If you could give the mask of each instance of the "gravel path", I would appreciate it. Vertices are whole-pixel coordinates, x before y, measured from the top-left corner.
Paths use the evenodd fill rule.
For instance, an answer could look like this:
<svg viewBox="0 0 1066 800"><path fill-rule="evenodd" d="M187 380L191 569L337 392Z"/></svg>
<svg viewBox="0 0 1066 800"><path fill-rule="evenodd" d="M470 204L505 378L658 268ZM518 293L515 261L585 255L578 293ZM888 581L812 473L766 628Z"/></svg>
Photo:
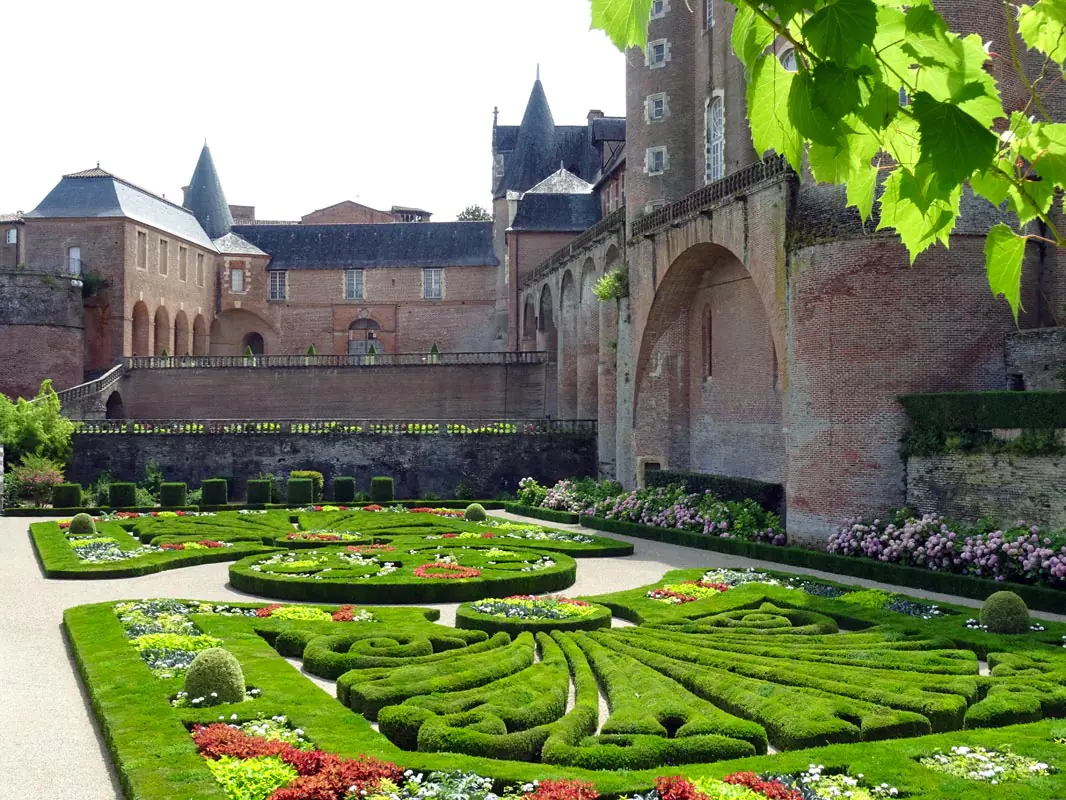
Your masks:
<svg viewBox="0 0 1066 800"><path fill-rule="evenodd" d="M0 563L4 566L0 597L0 717L5 733L5 746L0 749L0 774L17 777L17 796L0 789L0 798L76 798L80 800L122 800L122 795L61 630L62 612L72 606L110 600L170 597L222 601L248 601L249 596L227 587L227 563L186 568L125 580L52 581L43 579L27 532L29 519L0 517ZM658 580L667 569L700 567L762 567L785 571L788 567L708 552L617 536L636 545L634 557L579 560L577 583L566 593L570 595L597 594L641 586ZM904 591L930 600L976 606L978 602L914 590ZM441 604L441 623L453 624L456 604ZM852 580L858 585L889 589L894 587L863 580ZM1033 614L1043 618L1066 621L1063 615ZM564 530L583 530L574 525L554 525ZM835 578L831 574L806 571L816 576ZM523 521L509 514L497 515Z"/></svg>

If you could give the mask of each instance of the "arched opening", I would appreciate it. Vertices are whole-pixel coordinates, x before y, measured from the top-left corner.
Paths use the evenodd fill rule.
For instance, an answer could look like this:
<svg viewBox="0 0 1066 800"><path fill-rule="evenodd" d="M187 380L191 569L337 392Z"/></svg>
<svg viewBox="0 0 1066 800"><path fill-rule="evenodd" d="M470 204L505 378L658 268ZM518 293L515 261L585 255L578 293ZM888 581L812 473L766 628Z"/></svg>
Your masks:
<svg viewBox="0 0 1066 800"><path fill-rule="evenodd" d="M532 295L527 295L523 304L522 321L522 334L521 338L520 349L524 351L536 350L536 343L537 325L535 304Z"/></svg>
<svg viewBox="0 0 1066 800"><path fill-rule="evenodd" d="M265 354L265 344L263 336L257 332L252 331L246 334L243 338L241 344L241 348L242 354L247 354L250 349L252 355L259 356Z"/></svg>
<svg viewBox="0 0 1066 800"><path fill-rule="evenodd" d="M172 330L170 324L169 314L164 306L160 306L155 313L154 334L154 355L161 356L165 351L170 355L174 355L169 350L171 343L171 334Z"/></svg>
<svg viewBox="0 0 1066 800"><path fill-rule="evenodd" d="M713 244L698 244L683 252L670 266L656 293L641 340L636 369L636 401L633 409L635 456L662 458L664 467L782 482L786 476L781 397L775 389L775 345L769 317L756 284L742 262L731 251Z"/></svg>
<svg viewBox="0 0 1066 800"><path fill-rule="evenodd" d="M612 300L598 303L598 392L597 396L598 446L601 475L617 476L617 443L616 439L617 423L617 385L616 381L619 332L619 309L621 304L628 301ZM604 267L605 273L618 267L621 258L619 248L612 244L606 252Z"/></svg>
<svg viewBox="0 0 1066 800"><path fill-rule="evenodd" d="M203 356L208 354L207 326L203 316L198 314L195 319L193 324L192 341L192 354L195 356Z"/></svg>
<svg viewBox="0 0 1066 800"><path fill-rule="evenodd" d="M537 321L537 351L547 351L549 358L555 360L557 353L557 333L554 319L552 297L549 287L546 283L541 291Z"/></svg>
<svg viewBox="0 0 1066 800"><path fill-rule="evenodd" d="M560 293L560 313L558 343L558 377L557 381L558 393L558 416L563 419L574 419L577 415L578 381L577 369L578 355L578 291L573 275L567 269L563 275Z"/></svg>
<svg viewBox="0 0 1066 800"><path fill-rule="evenodd" d="M582 265L580 289L580 303L577 322L577 417L581 419L593 419L597 416L598 404L599 314L599 301L595 295L594 289L598 277L594 261L590 258Z"/></svg>
<svg viewBox="0 0 1066 800"><path fill-rule="evenodd" d="M366 355L372 346L376 354L384 352L379 335L381 328L380 324L372 319L367 318L356 320L349 326L347 352L351 355Z"/></svg>
<svg viewBox="0 0 1066 800"><path fill-rule="evenodd" d="M175 317L174 332L174 346L172 355L179 356L191 355L189 328L188 321L184 310L179 310Z"/></svg>
<svg viewBox="0 0 1066 800"><path fill-rule="evenodd" d="M107 419L125 419L123 400L119 392L115 391L108 397L105 407L106 411L105 415Z"/></svg>
<svg viewBox="0 0 1066 800"><path fill-rule="evenodd" d="M132 356L151 356L150 341L150 326L148 309L143 301L139 301L133 306L132 319Z"/></svg>

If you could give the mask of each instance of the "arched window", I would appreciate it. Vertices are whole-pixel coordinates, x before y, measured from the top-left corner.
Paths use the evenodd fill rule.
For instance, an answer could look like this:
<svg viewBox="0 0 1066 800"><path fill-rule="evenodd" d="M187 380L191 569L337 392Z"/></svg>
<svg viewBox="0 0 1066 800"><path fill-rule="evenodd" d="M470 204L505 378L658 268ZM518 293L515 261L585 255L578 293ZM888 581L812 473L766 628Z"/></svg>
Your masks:
<svg viewBox="0 0 1066 800"><path fill-rule="evenodd" d="M257 356L264 355L265 351L265 344L262 335L257 332L250 332L243 337L241 348L242 356L250 349L252 355Z"/></svg>
<svg viewBox="0 0 1066 800"><path fill-rule="evenodd" d="M789 48L781 54L780 59L781 63L785 70L792 72L796 72L798 68L796 54L794 48Z"/></svg>
<svg viewBox="0 0 1066 800"><path fill-rule="evenodd" d="M372 319L367 318L354 321L349 328L348 355L364 355L368 353L372 344L376 353L383 353L382 344L377 335L380 330L380 324Z"/></svg>
<svg viewBox="0 0 1066 800"><path fill-rule="evenodd" d="M717 94L708 100L706 111L706 152L705 183L709 183L719 180L724 177L725 166L724 161L724 109L723 98L721 94Z"/></svg>

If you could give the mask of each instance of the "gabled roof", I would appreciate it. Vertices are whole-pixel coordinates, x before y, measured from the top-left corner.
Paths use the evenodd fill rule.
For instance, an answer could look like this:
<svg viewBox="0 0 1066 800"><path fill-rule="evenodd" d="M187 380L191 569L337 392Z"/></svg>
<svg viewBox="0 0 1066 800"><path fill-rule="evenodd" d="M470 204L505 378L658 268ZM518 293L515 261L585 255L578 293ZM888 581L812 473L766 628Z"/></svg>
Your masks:
<svg viewBox="0 0 1066 800"><path fill-rule="evenodd" d="M219 252L226 255L253 255L266 256L268 254L239 235L231 231L225 235L214 240L214 245Z"/></svg>
<svg viewBox="0 0 1066 800"><path fill-rule="evenodd" d="M211 250L215 249L210 239L190 211L97 167L91 169L65 175L33 211L26 214L25 218L128 218Z"/></svg>
<svg viewBox="0 0 1066 800"><path fill-rule="evenodd" d="M234 227L235 232L271 255L270 270L405 267L494 266L498 264L493 247L492 222L427 222L409 225L383 223L379 224L296 225L276 226L259 225Z"/></svg>
<svg viewBox="0 0 1066 800"><path fill-rule="evenodd" d="M578 194L540 194L527 192L518 204L518 208L510 229L516 231L528 231L581 232L598 222L601 217L601 207L599 198L592 193Z"/></svg>
<svg viewBox="0 0 1066 800"><path fill-rule="evenodd" d="M208 147L205 143L185 195L184 206L190 210L208 235L214 240L229 232L233 224L233 219Z"/></svg>
<svg viewBox="0 0 1066 800"><path fill-rule="evenodd" d="M593 186L576 175L561 167L561 168L528 190L525 194L590 194L593 190Z"/></svg>

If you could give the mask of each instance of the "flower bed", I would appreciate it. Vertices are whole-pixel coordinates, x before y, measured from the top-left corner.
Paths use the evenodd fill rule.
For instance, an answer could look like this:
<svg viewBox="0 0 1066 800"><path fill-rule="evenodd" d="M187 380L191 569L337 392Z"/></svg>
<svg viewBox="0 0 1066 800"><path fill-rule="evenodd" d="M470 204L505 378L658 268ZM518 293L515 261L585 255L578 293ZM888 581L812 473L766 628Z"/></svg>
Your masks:
<svg viewBox="0 0 1066 800"><path fill-rule="evenodd" d="M701 581L687 581L682 583L663 586L648 591L647 596L651 599L670 604L685 604L708 598L727 590L731 588L729 584Z"/></svg>
<svg viewBox="0 0 1066 800"><path fill-rule="evenodd" d="M501 632L515 635L523 631L578 630L592 630L611 626L611 611L607 608L580 600L559 596L538 597L521 595L500 599L488 599L462 605L456 612L456 626L460 628L481 630L491 634Z"/></svg>
<svg viewBox="0 0 1066 800"><path fill-rule="evenodd" d="M986 782L993 785L1026 780L1036 776L1047 776L1056 770L1047 763L1013 753L1009 749L999 750L991 750L980 747L953 746L948 753L938 752L918 759L922 765L933 770L969 780Z"/></svg>

